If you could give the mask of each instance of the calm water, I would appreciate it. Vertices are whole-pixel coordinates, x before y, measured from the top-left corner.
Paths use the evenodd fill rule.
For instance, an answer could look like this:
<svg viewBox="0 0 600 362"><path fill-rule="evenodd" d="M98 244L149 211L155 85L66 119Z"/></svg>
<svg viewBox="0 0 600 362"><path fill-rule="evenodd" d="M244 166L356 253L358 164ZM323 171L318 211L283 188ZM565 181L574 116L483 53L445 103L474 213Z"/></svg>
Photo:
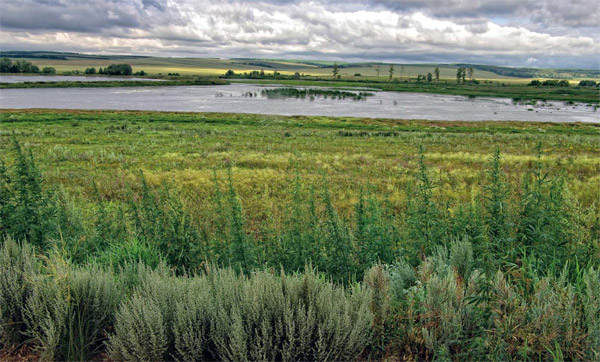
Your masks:
<svg viewBox="0 0 600 362"><path fill-rule="evenodd" d="M99 109L122 110L217 112L320 116L442 120L462 120L466 121L487 120L543 121L554 122L591 122L600 123L600 112L584 105L566 105L562 102L548 102L543 105L531 106L513 104L511 100L499 98L481 98L471 99L461 96L437 95L417 93L375 92L375 95L363 101L322 99L267 99L260 96L261 85L235 83L230 85L214 86L196 86L133 88L69 88L47 89L40 88L0 90L0 109L15 108ZM257 97L243 96L248 92L257 93Z"/></svg>
<svg viewBox="0 0 600 362"><path fill-rule="evenodd" d="M0 78L0 82L11 83L36 82L43 82L72 81L79 82L102 81L118 81L133 80L156 81L163 81L158 79L141 78L131 77L114 77L92 76L45 76L40 75L38 76L34 76L6 75L2 75Z"/></svg>

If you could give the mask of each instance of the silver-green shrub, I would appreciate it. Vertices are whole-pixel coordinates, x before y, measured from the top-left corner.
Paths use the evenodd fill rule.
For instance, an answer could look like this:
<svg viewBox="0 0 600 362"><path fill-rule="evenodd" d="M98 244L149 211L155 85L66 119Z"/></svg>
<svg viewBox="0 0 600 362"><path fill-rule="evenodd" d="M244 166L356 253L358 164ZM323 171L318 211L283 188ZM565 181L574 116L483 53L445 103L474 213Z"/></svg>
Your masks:
<svg viewBox="0 0 600 362"><path fill-rule="evenodd" d="M247 276L235 272L231 269L215 269L202 276L190 277L175 277L159 272L151 272L141 283L133 298L121 306L115 325L115 333L109 337L108 350L111 359L132 361L173 359L185 361L212 360L242 361L283 360L349 360L357 358L369 343L373 316L369 308L371 293L362 287L347 289L322 280L310 270L303 274L291 276L263 271Z"/></svg>
<svg viewBox="0 0 600 362"><path fill-rule="evenodd" d="M7 238L4 242L0 251L0 347L4 348L15 347L24 341L24 333L26 327L24 309L27 299L32 291L32 287L31 280L37 271L36 258L35 260L33 248L28 245L19 246L14 240Z"/></svg>
<svg viewBox="0 0 600 362"><path fill-rule="evenodd" d="M114 315L121 299L121 294L113 273L92 265L82 268L75 268L60 260L51 260L46 268L47 272L36 275L33 281L32 292L26 303L26 315L27 331L36 349L44 360L84 360L89 358L100 350L107 329L113 324Z"/></svg>
<svg viewBox="0 0 600 362"><path fill-rule="evenodd" d="M151 299L135 295L128 301L122 305L117 314L115 325L115 333L109 337L108 350L108 354L110 358L116 361L161 361L166 359L166 352L168 347L166 326L158 303Z"/></svg>
<svg viewBox="0 0 600 362"><path fill-rule="evenodd" d="M591 267L584 275L584 280L586 288L586 294L584 300L585 325L587 330L588 335L587 337L589 349L586 357L592 360L600 360L600 271Z"/></svg>

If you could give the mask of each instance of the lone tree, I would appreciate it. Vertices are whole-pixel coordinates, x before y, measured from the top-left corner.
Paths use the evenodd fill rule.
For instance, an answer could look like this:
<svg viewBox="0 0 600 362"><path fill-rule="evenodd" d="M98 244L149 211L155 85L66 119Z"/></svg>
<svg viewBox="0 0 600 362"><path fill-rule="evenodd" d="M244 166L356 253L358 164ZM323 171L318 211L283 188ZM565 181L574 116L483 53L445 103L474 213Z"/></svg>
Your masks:
<svg viewBox="0 0 600 362"><path fill-rule="evenodd" d="M468 75L468 76L471 82L473 80L474 68L470 67L467 69Z"/></svg>
<svg viewBox="0 0 600 362"><path fill-rule="evenodd" d="M390 83L393 77L394 70L394 66L395 65L391 64L389 70L389 79Z"/></svg>
<svg viewBox="0 0 600 362"><path fill-rule="evenodd" d="M439 67L436 67L434 71L435 77L436 82L439 82L439 78L440 72Z"/></svg>
<svg viewBox="0 0 600 362"><path fill-rule="evenodd" d="M336 61L333 65L333 77L336 78L337 78L339 72L339 68L337 63Z"/></svg>
<svg viewBox="0 0 600 362"><path fill-rule="evenodd" d="M466 69L464 68L462 68L462 80L464 84L466 80L466 78L465 80L466 76Z"/></svg>
<svg viewBox="0 0 600 362"><path fill-rule="evenodd" d="M427 82L432 82L432 75L433 74L429 73L427 75Z"/></svg>
<svg viewBox="0 0 600 362"><path fill-rule="evenodd" d="M456 77L458 85L459 83L460 85L460 82L463 76L462 77L463 69L464 68L460 67L457 70Z"/></svg>

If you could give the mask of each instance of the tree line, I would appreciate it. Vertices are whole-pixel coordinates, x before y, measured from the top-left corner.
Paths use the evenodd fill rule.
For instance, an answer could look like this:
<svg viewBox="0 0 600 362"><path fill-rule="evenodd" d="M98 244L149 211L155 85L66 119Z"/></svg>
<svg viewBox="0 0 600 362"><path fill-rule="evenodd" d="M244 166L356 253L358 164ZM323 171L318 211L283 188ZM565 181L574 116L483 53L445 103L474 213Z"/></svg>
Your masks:
<svg viewBox="0 0 600 362"><path fill-rule="evenodd" d="M9 58L4 57L0 59L0 73L34 73L51 74L55 74L56 72L55 68L51 67L45 67L41 69L36 65L28 61L22 60L11 61Z"/></svg>

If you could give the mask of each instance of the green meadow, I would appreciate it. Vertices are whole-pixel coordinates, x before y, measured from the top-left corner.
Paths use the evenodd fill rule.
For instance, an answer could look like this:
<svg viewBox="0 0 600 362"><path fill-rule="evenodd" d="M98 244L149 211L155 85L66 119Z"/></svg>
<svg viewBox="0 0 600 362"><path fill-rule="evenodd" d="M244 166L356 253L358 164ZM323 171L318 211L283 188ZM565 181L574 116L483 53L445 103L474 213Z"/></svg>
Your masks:
<svg viewBox="0 0 600 362"><path fill-rule="evenodd" d="M197 113L45 110L1 110L0 121L0 358L41 358L45 360L401 360L593 360L600 357L600 128L597 124L506 122L434 122L403 120Z"/></svg>

